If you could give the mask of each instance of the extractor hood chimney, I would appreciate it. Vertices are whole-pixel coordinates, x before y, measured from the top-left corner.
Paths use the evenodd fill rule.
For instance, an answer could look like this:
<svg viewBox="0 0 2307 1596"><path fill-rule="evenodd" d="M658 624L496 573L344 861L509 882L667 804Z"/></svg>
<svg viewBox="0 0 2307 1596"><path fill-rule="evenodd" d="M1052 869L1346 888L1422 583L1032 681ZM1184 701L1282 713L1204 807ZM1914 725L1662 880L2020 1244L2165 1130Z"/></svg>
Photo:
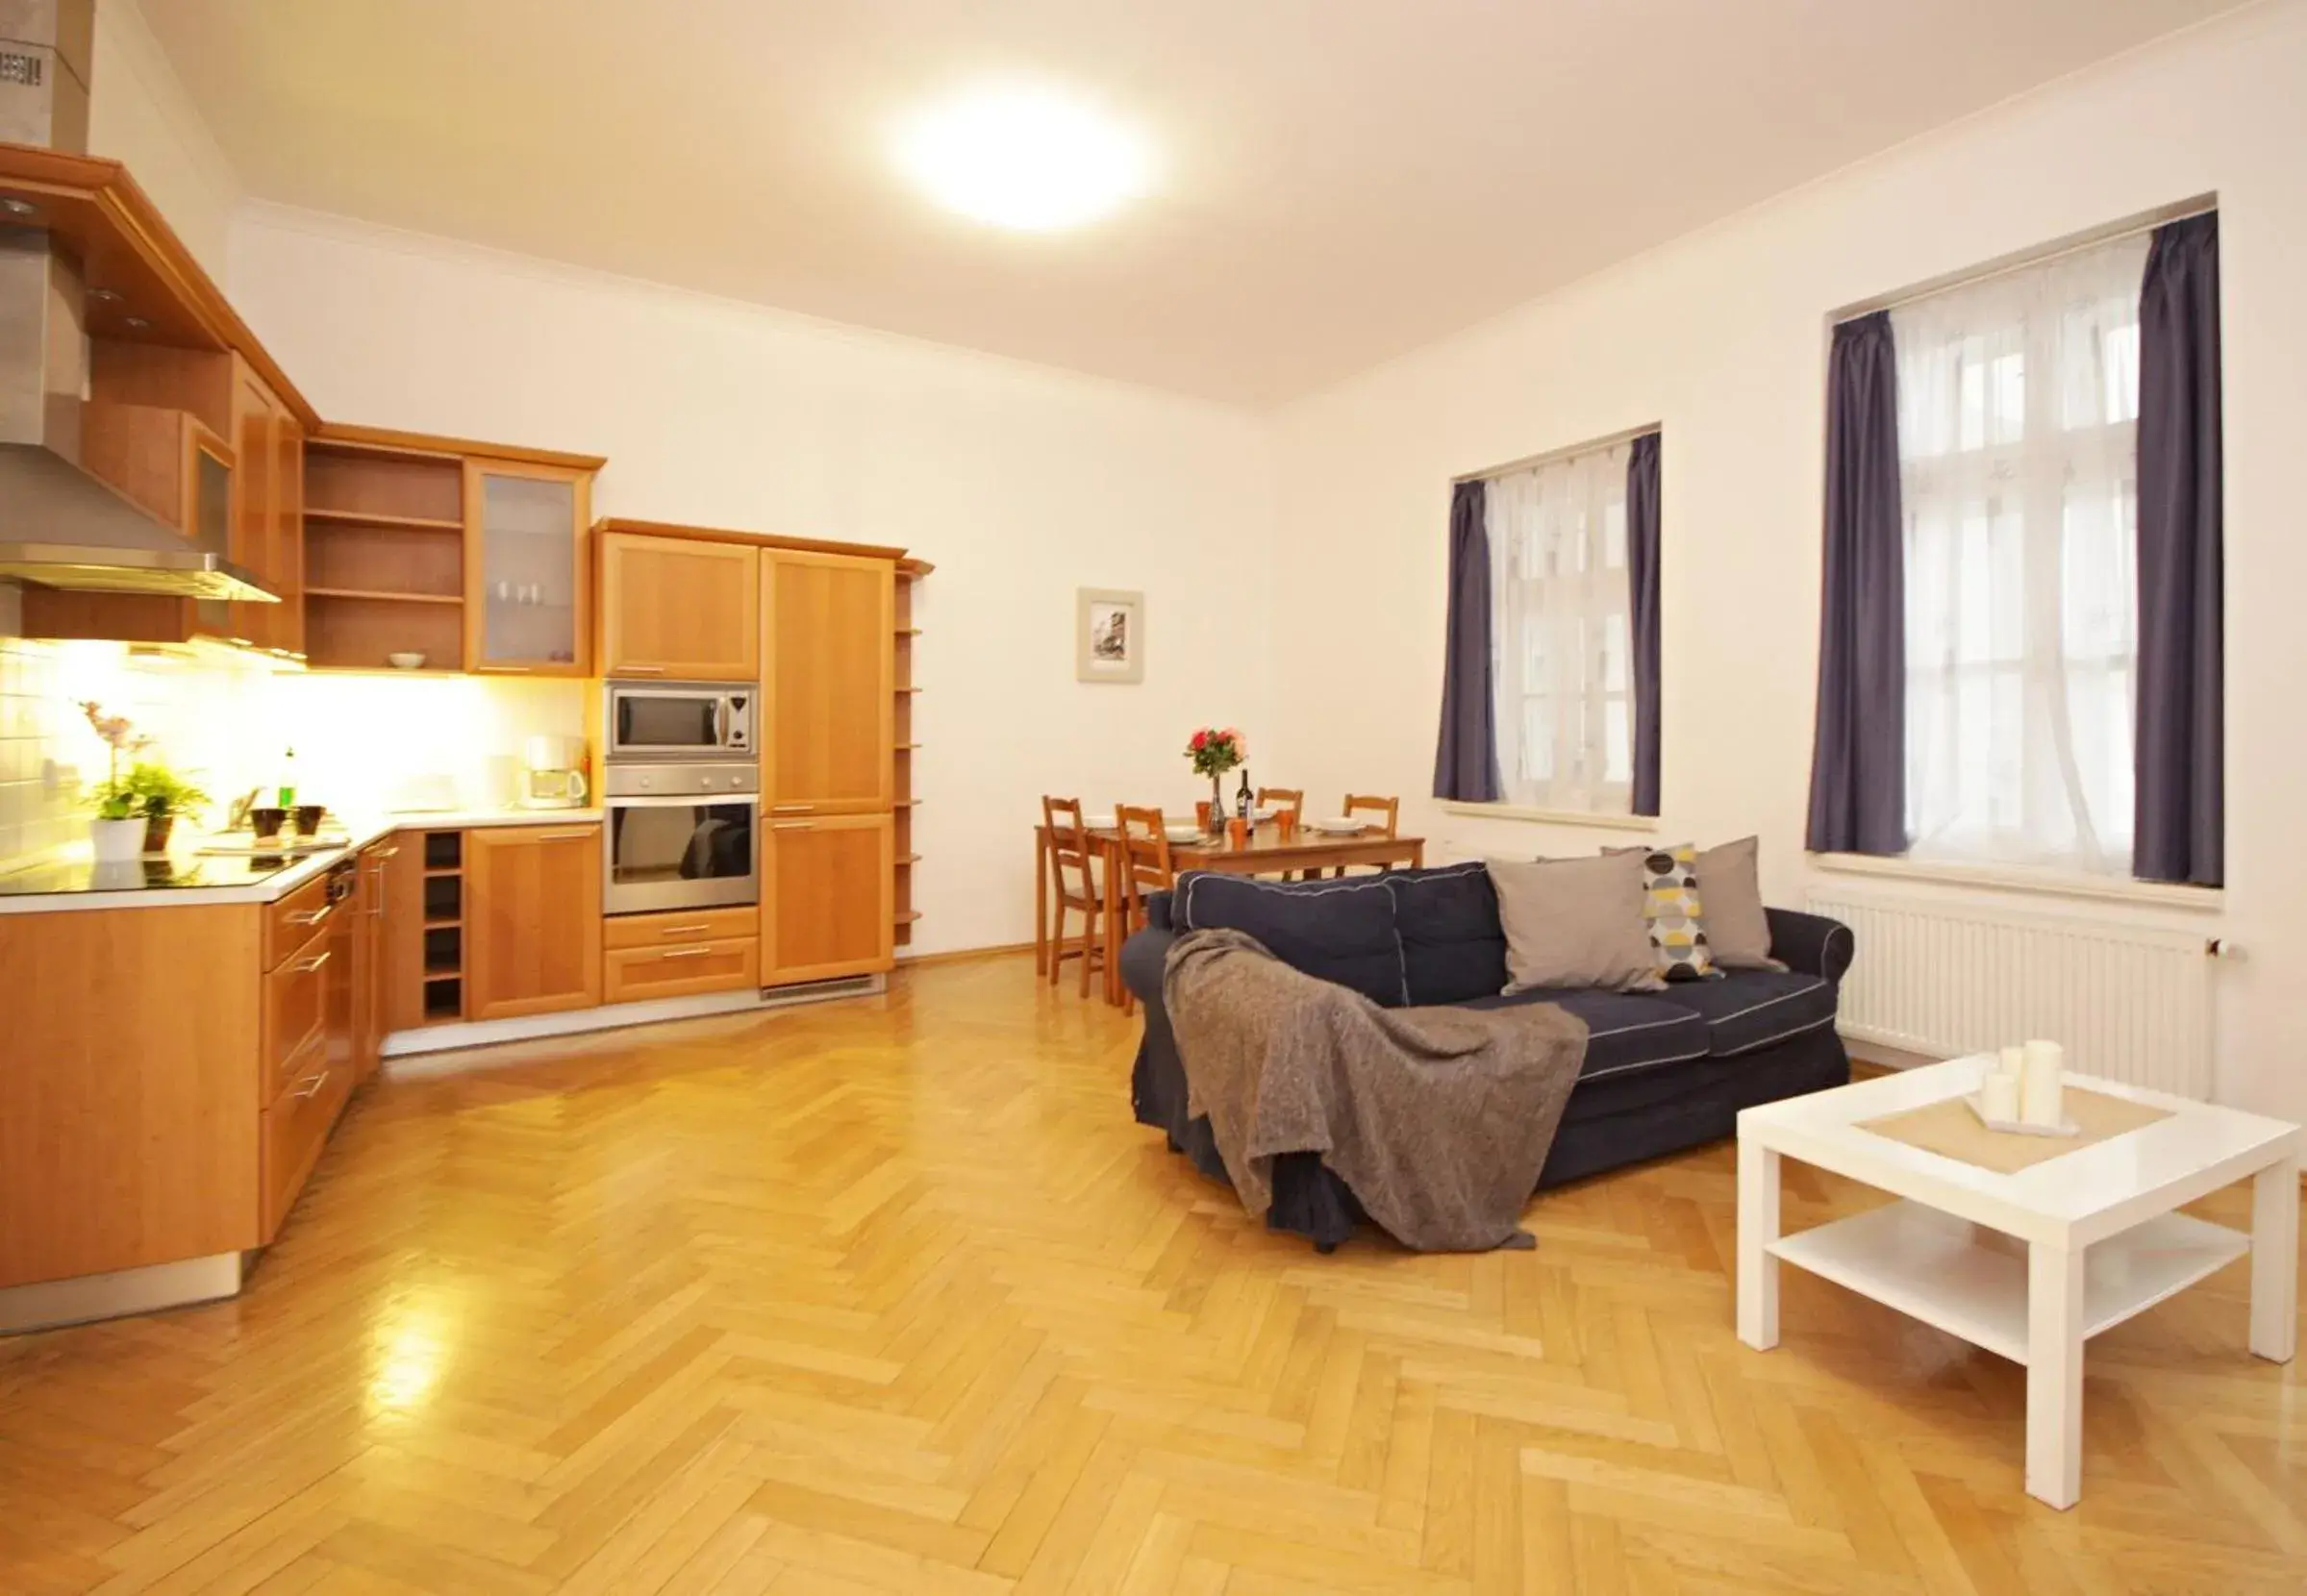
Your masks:
<svg viewBox="0 0 2307 1596"><path fill-rule="evenodd" d="M0 577L57 587L277 603L251 574L227 561L224 548L200 546L81 467L81 423L89 363L83 280L78 262L54 246L35 202L0 201ZM0 0L0 138L81 155L86 151L94 0Z"/></svg>

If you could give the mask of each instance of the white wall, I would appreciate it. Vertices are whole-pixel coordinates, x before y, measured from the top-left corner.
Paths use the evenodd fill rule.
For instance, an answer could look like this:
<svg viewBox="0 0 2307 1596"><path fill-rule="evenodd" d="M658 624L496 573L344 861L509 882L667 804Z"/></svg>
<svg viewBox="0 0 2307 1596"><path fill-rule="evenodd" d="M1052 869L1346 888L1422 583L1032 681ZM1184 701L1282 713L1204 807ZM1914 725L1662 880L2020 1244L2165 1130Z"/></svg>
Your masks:
<svg viewBox="0 0 2307 1596"><path fill-rule="evenodd" d="M2307 1011L2291 972L2294 907L2307 892L2297 816L2307 793L2296 685L2307 672L2297 596L2307 586L2294 464L2307 434L2307 4L2281 0L2151 46L1918 140L1288 408L1276 422L1282 525L1275 555L1291 602L1277 619L1284 758L1270 771L1321 788L1429 791L1444 613L1444 533L1449 477L1651 420L1664 421L1663 832L1707 841L1760 831L1769 897L1797 903L1807 871L1801 849L1814 704L1820 549L1823 371L1830 311L2188 196L2218 191L2222 230L2228 599L2228 881L2225 914L2183 921L2240 940L2256 958L2221 967L2219 1095L2238 1104L2307 1118ZM1587 851L1611 834L1446 816L1418 797L1407 821L1460 852Z"/></svg>
<svg viewBox="0 0 2307 1596"><path fill-rule="evenodd" d="M98 0L91 68L89 153L122 161L203 266L221 282L224 276L232 213L243 193L237 174L197 111L134 0Z"/></svg>
<svg viewBox="0 0 2307 1596"><path fill-rule="evenodd" d="M236 223L229 287L235 304L326 417L607 455L594 504L599 513L904 546L938 565L916 595L917 791L916 952L1019 942L1031 935L1031 823L1042 792L1188 808L1197 790L1179 751L1194 721L1235 721L1256 741L1268 725L1271 494L1266 428L1245 412L468 247L259 206ZM1142 686L1091 686L1073 681L1075 587L1143 588L1149 659Z"/></svg>

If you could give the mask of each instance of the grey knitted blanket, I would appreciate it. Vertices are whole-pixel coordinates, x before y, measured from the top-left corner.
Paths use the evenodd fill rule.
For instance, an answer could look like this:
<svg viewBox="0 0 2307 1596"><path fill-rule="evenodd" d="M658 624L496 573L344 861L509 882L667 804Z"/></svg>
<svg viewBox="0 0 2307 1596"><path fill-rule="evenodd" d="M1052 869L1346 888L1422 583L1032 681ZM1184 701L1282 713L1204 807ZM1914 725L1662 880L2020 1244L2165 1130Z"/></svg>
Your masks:
<svg viewBox="0 0 2307 1596"><path fill-rule="evenodd" d="M1574 1016L1549 1004L1483 1011L1452 1007L1384 1009L1355 991L1292 969L1244 933L1220 930L1187 934L1171 946L1165 969L1165 1001L1188 1084L1190 1112L1208 1115L1219 1154L1245 1209L1262 1217L1270 1204L1272 1160L1284 1153L1312 1151L1348 1185L1371 1218L1404 1245L1417 1250L1469 1251L1534 1244L1518 1226L1584 1059L1588 1028Z"/></svg>

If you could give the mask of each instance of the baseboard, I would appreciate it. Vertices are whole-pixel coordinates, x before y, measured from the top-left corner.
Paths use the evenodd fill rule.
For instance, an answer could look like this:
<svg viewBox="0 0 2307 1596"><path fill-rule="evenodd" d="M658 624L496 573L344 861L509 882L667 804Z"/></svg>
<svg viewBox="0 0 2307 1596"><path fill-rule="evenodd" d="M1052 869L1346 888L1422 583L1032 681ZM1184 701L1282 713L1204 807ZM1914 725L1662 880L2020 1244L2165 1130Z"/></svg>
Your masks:
<svg viewBox="0 0 2307 1596"><path fill-rule="evenodd" d="M900 956L897 960L898 969L931 967L946 964L974 961L1032 953L1035 943L1025 942L964 949L948 950L917 956Z"/></svg>
<svg viewBox="0 0 2307 1596"><path fill-rule="evenodd" d="M0 1289L0 1334L10 1334L154 1311L232 1297L241 1289L243 1255L235 1251L189 1259Z"/></svg>
<svg viewBox="0 0 2307 1596"><path fill-rule="evenodd" d="M832 983L812 983L797 988L767 988L636 1002L508 1019L451 1023L394 1033L384 1038L382 1053L390 1060L675 1021L782 1008L876 994L886 989L886 977L875 976L865 990L822 990Z"/></svg>

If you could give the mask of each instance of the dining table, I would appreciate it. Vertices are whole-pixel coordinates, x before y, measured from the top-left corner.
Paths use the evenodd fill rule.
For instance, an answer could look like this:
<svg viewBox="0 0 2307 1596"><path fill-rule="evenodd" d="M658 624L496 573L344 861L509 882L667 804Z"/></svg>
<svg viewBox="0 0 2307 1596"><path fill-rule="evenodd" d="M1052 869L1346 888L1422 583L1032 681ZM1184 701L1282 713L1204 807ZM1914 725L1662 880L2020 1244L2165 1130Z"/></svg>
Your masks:
<svg viewBox="0 0 2307 1596"><path fill-rule="evenodd" d="M1390 835L1384 826L1373 825L1347 832L1316 830L1302 822L1291 829L1270 818L1252 827L1239 846L1222 831L1171 835L1169 852L1174 872L1207 871L1254 876L1307 877L1344 872L1349 867L1417 868L1423 863L1423 837ZM1118 1007L1124 997L1117 958L1128 933L1126 895L1121 889L1122 855L1120 831L1110 825L1085 827L1090 843L1099 856L1104 998ZM1035 824L1036 894L1035 945L1038 973L1045 974L1054 952L1049 939L1051 886L1049 879L1050 827Z"/></svg>

